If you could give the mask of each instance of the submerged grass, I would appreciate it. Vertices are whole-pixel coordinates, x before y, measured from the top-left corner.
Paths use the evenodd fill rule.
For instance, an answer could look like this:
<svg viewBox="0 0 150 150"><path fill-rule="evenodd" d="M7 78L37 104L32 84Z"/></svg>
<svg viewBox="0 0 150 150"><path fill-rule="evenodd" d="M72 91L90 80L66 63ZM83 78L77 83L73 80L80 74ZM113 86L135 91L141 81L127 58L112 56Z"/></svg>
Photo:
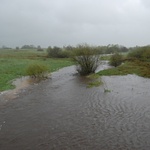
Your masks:
<svg viewBox="0 0 150 150"><path fill-rule="evenodd" d="M97 87L103 84L103 83L100 76L97 74L90 74L92 75L88 75L87 78L88 80L89 78L89 81L87 85L88 88Z"/></svg>
<svg viewBox="0 0 150 150"><path fill-rule="evenodd" d="M143 62L136 60L138 61L130 61L126 62L120 66L118 66L118 67L105 70L101 71L96 74L100 75L105 75L109 76L114 75L120 75L135 74L143 77L150 78L150 62Z"/></svg>
<svg viewBox="0 0 150 150"><path fill-rule="evenodd" d="M73 63L70 59L58 59L46 58L46 52L39 52L35 50L17 50L19 51L13 50L0 50L0 91L8 90L9 89L13 89L14 87L11 83L12 80L19 77L28 75L27 74L26 71L27 66L28 66L31 64L36 64L41 63L46 66L47 66L49 72L53 72L63 67L69 66L74 64Z"/></svg>

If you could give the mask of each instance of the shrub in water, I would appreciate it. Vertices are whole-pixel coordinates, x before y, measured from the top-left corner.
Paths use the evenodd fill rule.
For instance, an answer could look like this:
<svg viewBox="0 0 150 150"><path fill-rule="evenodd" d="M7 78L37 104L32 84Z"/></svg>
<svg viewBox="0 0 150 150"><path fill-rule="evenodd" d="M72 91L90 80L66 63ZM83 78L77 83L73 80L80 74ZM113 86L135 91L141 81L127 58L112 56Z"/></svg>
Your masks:
<svg viewBox="0 0 150 150"><path fill-rule="evenodd" d="M42 64L31 64L27 67L26 71L27 75L28 75L35 78L47 78L47 74L48 70L47 66L46 66Z"/></svg>
<svg viewBox="0 0 150 150"><path fill-rule="evenodd" d="M91 48L87 45L80 45L74 50L74 54L73 58L74 60L77 64L77 71L78 71L80 75L87 75L93 73L94 73L97 68L99 64L99 55L97 55L96 51L93 51L95 50Z"/></svg>

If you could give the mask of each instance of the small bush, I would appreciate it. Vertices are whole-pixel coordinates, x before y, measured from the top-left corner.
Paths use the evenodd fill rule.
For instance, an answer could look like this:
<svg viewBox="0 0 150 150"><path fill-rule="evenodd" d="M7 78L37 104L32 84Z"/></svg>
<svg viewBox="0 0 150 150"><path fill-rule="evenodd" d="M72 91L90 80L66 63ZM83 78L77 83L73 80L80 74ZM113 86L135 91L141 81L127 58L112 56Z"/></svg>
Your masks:
<svg viewBox="0 0 150 150"><path fill-rule="evenodd" d="M48 70L47 66L46 66L42 64L31 64L27 67L26 71L27 75L31 76L29 77L40 78L47 78L47 74Z"/></svg>
<svg viewBox="0 0 150 150"><path fill-rule="evenodd" d="M59 47L54 46L52 49L52 47L48 47L47 51L48 55L47 56L51 58L69 58L70 54L71 53L67 50L65 50Z"/></svg>
<svg viewBox="0 0 150 150"><path fill-rule="evenodd" d="M58 58L69 58L70 56L70 52L66 50L61 50L59 54Z"/></svg>
<svg viewBox="0 0 150 150"><path fill-rule="evenodd" d="M122 61L122 55L118 53L113 54L110 58L110 65L117 67L117 66L121 65Z"/></svg>
<svg viewBox="0 0 150 150"><path fill-rule="evenodd" d="M59 47L54 46L52 49L52 47L48 47L47 51L48 53L48 57L55 58L59 58L59 55L61 51L61 48Z"/></svg>

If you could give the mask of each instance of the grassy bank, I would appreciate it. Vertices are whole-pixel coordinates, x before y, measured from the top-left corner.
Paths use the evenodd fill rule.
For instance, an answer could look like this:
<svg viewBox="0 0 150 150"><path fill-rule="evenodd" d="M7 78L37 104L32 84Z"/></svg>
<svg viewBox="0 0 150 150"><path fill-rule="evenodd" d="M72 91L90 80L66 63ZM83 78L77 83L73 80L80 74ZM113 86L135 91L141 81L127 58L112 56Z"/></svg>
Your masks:
<svg viewBox="0 0 150 150"><path fill-rule="evenodd" d="M15 86L11 85L11 81L16 78L23 76L26 76L26 68L27 68L29 64L37 63L41 63L47 66L50 73L63 67L69 66L74 64L73 63L70 59L57 59L47 58L46 55L47 55L46 51L42 51L40 52L36 50L0 50L0 91L2 91L14 88L14 87Z"/></svg>
<svg viewBox="0 0 150 150"><path fill-rule="evenodd" d="M143 77L150 78L150 62L133 61L128 61L121 65L120 66L105 70L99 72L98 74L101 75L111 76L112 75L120 75L135 74Z"/></svg>
<svg viewBox="0 0 150 150"><path fill-rule="evenodd" d="M101 71L97 74L102 75L120 75L135 74L143 77L150 78L150 46L145 46L141 47L136 47L132 49L131 50L130 52L120 57L122 59L118 60L122 63L123 61L124 63L120 65L120 63L118 67L116 67L106 70ZM115 54L110 57L110 62L112 65L116 63L118 59L116 58L117 54ZM115 59L112 59L113 58Z"/></svg>

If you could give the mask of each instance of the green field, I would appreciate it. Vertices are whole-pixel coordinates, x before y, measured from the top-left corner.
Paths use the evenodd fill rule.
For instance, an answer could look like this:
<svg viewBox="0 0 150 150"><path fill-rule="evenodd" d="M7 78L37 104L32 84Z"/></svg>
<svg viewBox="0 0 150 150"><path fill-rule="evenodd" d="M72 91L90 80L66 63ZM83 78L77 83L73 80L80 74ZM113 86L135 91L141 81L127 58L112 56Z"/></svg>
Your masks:
<svg viewBox="0 0 150 150"><path fill-rule="evenodd" d="M69 66L74 64L73 63L70 59L57 59L47 58L47 54L45 49L45 51L29 50L6 50L0 49L0 91L2 91L14 88L14 87L11 83L12 80L16 78L22 77L27 75L26 70L26 69L30 64L41 63L47 66L49 70L49 72L53 72L63 67Z"/></svg>

